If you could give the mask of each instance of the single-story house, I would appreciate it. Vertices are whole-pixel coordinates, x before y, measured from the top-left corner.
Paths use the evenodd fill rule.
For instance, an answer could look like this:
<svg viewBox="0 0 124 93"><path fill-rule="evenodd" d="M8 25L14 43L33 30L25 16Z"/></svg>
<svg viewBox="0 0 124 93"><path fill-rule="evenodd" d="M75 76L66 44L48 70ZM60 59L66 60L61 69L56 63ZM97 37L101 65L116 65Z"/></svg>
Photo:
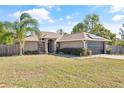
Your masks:
<svg viewBox="0 0 124 93"><path fill-rule="evenodd" d="M42 34L40 38L39 38L35 35L28 36L25 40L25 44L24 51L33 51L37 50L40 53L51 53L56 52L57 49L68 48L87 48L91 50L92 50L93 55L94 54L102 54L106 52L105 49L106 51L106 43L111 40L109 40L102 37L98 36L88 33L85 32L72 34L65 35L61 35L53 32L42 32Z"/></svg>

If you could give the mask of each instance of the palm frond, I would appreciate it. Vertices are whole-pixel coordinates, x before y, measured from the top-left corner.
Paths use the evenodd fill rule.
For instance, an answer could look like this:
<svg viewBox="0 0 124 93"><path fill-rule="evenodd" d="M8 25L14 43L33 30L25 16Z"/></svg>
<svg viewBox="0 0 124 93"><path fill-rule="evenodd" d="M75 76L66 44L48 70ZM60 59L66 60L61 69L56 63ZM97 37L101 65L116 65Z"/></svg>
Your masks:
<svg viewBox="0 0 124 93"><path fill-rule="evenodd" d="M29 26L37 27L38 25L38 23L36 19L26 19L28 20L21 21L20 24L20 28L26 27Z"/></svg>
<svg viewBox="0 0 124 93"><path fill-rule="evenodd" d="M40 30L39 29L35 27L28 27L27 26L26 31L36 32Z"/></svg>
<svg viewBox="0 0 124 93"><path fill-rule="evenodd" d="M41 34L40 30L36 27L27 27L26 30L28 32L35 33L39 38L41 35Z"/></svg>
<svg viewBox="0 0 124 93"><path fill-rule="evenodd" d="M12 32L7 32L5 33L1 36L0 41L2 44L7 44L8 45L13 44L14 41L13 34Z"/></svg>
<svg viewBox="0 0 124 93"><path fill-rule="evenodd" d="M14 29L17 31L19 31L20 27L20 25L18 21L15 21L14 24Z"/></svg>
<svg viewBox="0 0 124 93"><path fill-rule="evenodd" d="M20 17L20 21L27 19L31 19L32 17L27 13L22 13Z"/></svg>

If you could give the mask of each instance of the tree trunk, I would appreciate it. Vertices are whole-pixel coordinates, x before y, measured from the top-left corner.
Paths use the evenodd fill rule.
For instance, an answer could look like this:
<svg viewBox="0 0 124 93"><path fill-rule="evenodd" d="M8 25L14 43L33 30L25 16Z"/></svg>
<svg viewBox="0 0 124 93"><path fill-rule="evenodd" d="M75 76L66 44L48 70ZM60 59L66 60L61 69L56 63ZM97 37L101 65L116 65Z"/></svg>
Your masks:
<svg viewBox="0 0 124 93"><path fill-rule="evenodd" d="M19 54L21 57L22 53L22 45L20 41L20 49Z"/></svg>
<svg viewBox="0 0 124 93"><path fill-rule="evenodd" d="M25 42L20 42L20 53L19 53L21 57L23 55L24 43Z"/></svg>

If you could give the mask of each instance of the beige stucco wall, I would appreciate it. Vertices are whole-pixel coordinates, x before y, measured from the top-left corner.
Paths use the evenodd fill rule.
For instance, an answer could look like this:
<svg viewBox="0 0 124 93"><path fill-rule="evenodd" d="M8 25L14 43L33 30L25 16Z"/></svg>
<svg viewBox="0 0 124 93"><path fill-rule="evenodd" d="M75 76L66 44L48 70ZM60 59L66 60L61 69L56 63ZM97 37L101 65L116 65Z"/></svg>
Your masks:
<svg viewBox="0 0 124 93"><path fill-rule="evenodd" d="M38 50L38 42L25 42L24 51L33 51Z"/></svg>
<svg viewBox="0 0 124 93"><path fill-rule="evenodd" d="M60 45L60 49L65 48L82 48L83 46L83 42L81 41L69 41L67 42L61 42Z"/></svg>

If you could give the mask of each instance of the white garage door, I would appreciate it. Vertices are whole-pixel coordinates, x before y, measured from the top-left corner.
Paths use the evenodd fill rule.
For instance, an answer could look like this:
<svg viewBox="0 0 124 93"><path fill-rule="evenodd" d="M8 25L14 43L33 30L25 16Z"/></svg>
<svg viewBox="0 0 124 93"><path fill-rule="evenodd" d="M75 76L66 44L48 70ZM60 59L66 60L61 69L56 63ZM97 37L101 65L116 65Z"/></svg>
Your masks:
<svg viewBox="0 0 124 93"><path fill-rule="evenodd" d="M92 50L92 53L95 54L103 54L104 52L104 43L102 42L93 41L89 41L88 44L88 49Z"/></svg>

